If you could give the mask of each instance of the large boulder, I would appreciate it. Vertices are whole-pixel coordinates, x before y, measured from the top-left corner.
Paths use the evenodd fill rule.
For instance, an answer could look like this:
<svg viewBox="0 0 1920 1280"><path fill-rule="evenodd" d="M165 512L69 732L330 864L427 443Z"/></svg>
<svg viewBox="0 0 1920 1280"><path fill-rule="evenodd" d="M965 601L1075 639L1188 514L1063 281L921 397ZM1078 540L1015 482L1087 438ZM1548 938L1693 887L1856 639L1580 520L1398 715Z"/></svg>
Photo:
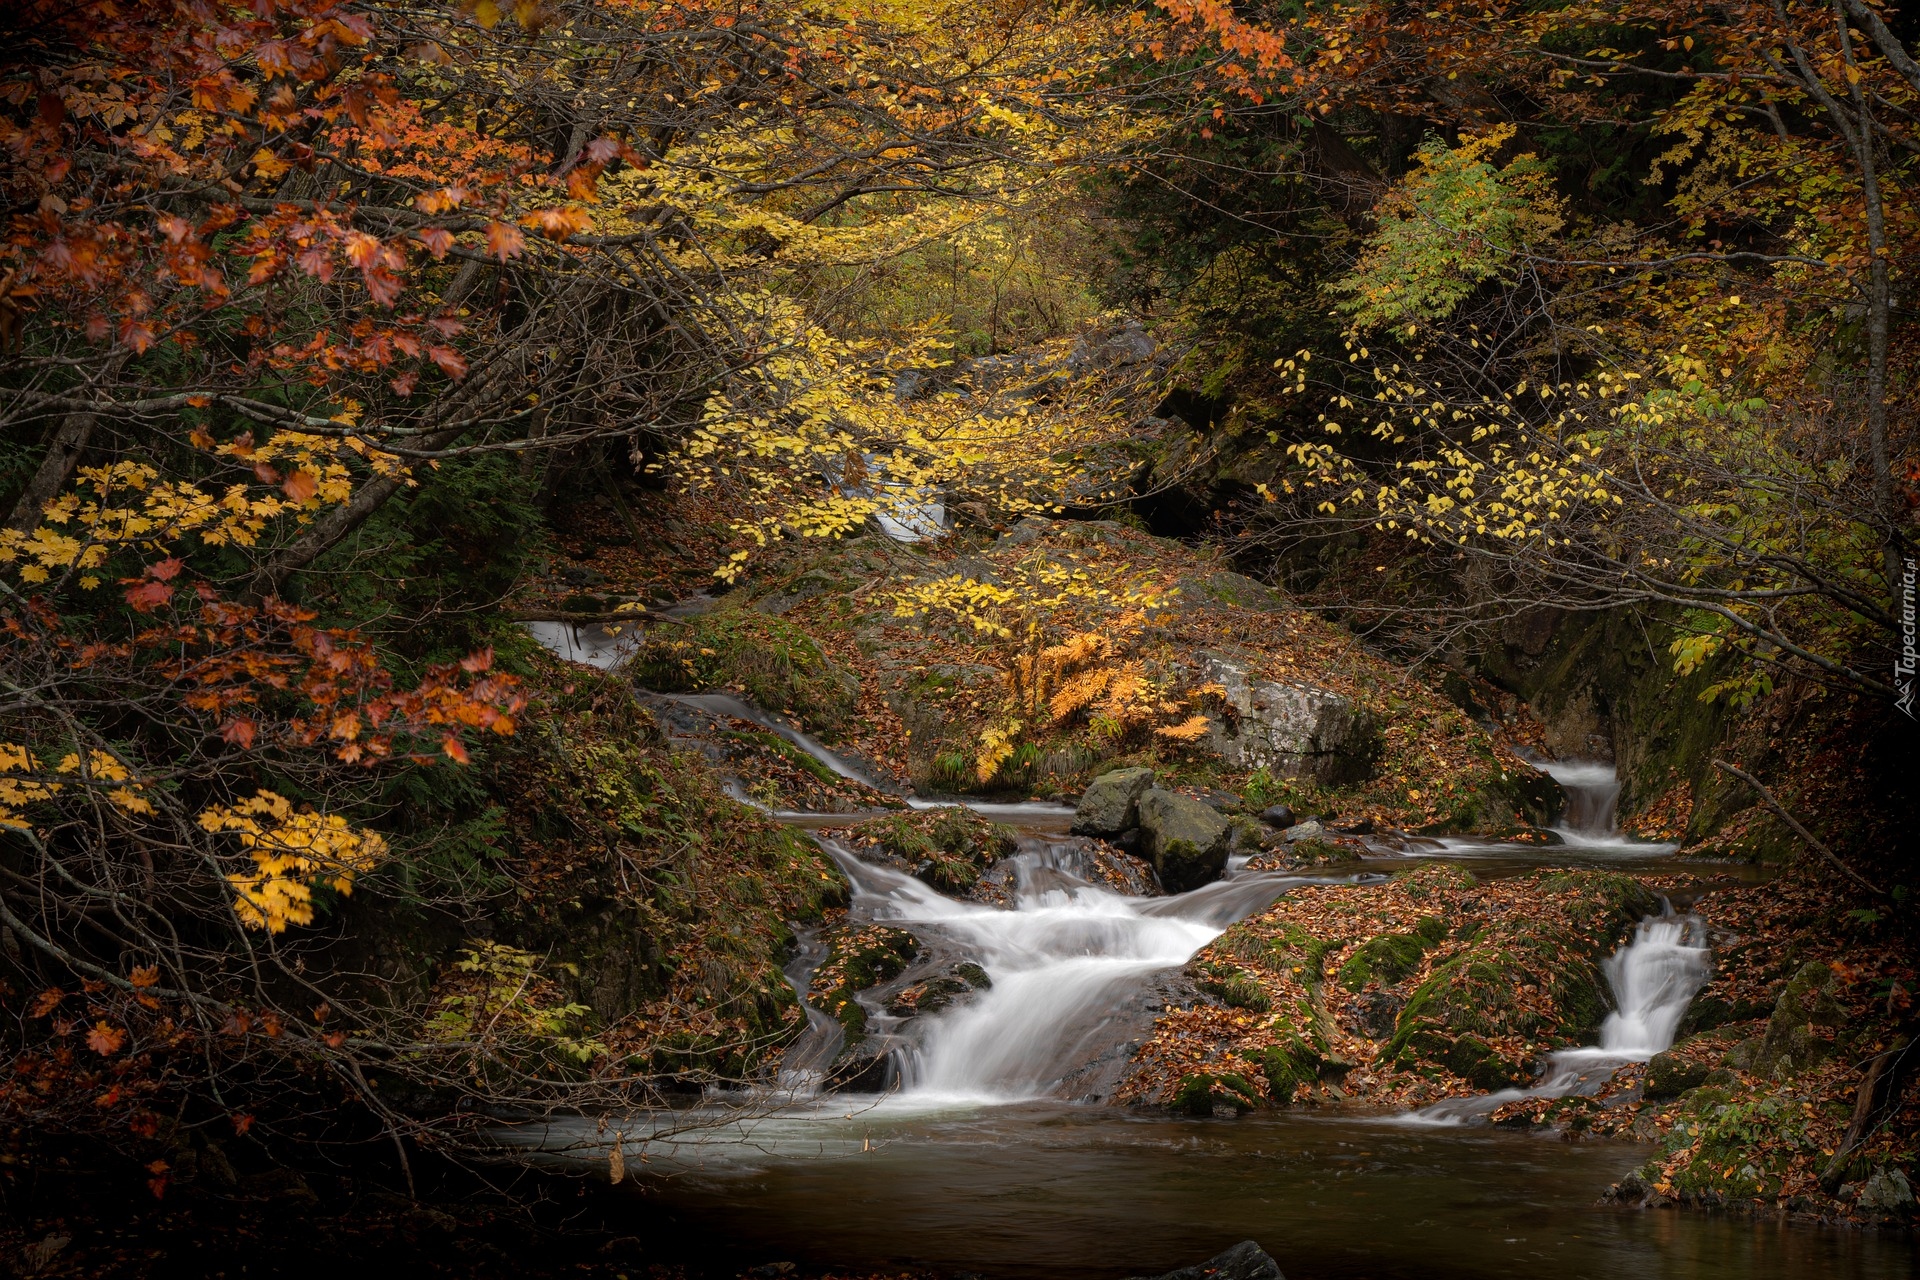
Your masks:
<svg viewBox="0 0 1920 1280"><path fill-rule="evenodd" d="M1831 1030L1844 1024L1844 1012L1832 993L1837 978L1832 966L1823 961L1807 961L1783 987L1760 1043L1752 1048L1746 1068L1763 1075L1790 1076L1811 1067L1830 1052ZM1815 1028L1827 1029L1824 1038Z"/></svg>
<svg viewBox="0 0 1920 1280"><path fill-rule="evenodd" d="M1251 1239L1235 1246L1199 1265L1182 1268L1160 1276L1156 1280L1286 1280L1276 1261Z"/></svg>
<svg viewBox="0 0 1920 1280"><path fill-rule="evenodd" d="M1274 774L1338 786L1371 778L1383 746L1379 727L1370 712L1345 696L1324 690L1254 679L1245 663L1216 654L1199 654L1205 679L1223 689L1224 700L1233 713L1228 724L1216 724L1209 742L1229 764L1248 769L1264 767Z"/></svg>
<svg viewBox="0 0 1920 1280"><path fill-rule="evenodd" d="M1111 771L1096 778L1087 786L1078 804L1072 829L1075 834L1106 837L1116 835L1139 825L1137 801L1156 781L1155 771L1146 767L1129 767Z"/></svg>
<svg viewBox="0 0 1920 1280"><path fill-rule="evenodd" d="M1228 860L1231 824L1205 803L1155 787L1142 792L1137 802L1142 854L1152 863L1164 887L1170 892L1184 892L1214 880L1224 871Z"/></svg>

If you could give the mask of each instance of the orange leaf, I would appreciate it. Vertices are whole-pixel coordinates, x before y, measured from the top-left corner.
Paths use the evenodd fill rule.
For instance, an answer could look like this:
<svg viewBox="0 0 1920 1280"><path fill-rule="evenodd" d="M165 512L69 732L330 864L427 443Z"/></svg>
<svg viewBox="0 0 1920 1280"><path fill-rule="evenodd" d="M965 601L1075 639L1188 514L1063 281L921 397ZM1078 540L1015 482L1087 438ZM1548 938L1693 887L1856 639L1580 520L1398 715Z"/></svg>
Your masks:
<svg viewBox="0 0 1920 1280"><path fill-rule="evenodd" d="M133 968L129 979L134 987L144 989L156 985L159 979L159 971L157 966L145 966Z"/></svg>
<svg viewBox="0 0 1920 1280"><path fill-rule="evenodd" d="M459 739L450 735L443 740L442 746L443 750L448 757L461 764L469 764L469 757L466 749Z"/></svg>
<svg viewBox="0 0 1920 1280"><path fill-rule="evenodd" d="M313 497L317 491L317 478L311 473L300 469L287 475L282 485L284 491L293 502L304 503Z"/></svg>
<svg viewBox="0 0 1920 1280"><path fill-rule="evenodd" d="M104 1021L99 1021L86 1035L86 1045L101 1056L110 1056L116 1053L123 1047L126 1036L124 1031L116 1028Z"/></svg>
<svg viewBox="0 0 1920 1280"><path fill-rule="evenodd" d="M525 238L519 228L504 222L494 221L489 223L487 231L488 251L503 262L524 252Z"/></svg>
<svg viewBox="0 0 1920 1280"><path fill-rule="evenodd" d="M39 994L30 1008L30 1016L38 1018L49 1016L62 1000L65 993L56 988L50 988Z"/></svg>

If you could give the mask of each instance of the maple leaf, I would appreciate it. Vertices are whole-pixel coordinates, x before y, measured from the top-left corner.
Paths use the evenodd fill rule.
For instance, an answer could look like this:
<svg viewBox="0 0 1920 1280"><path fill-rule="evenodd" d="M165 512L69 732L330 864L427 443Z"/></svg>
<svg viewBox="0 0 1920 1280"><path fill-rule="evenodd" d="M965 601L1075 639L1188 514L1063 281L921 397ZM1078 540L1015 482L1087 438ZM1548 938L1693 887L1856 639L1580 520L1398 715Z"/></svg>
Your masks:
<svg viewBox="0 0 1920 1280"><path fill-rule="evenodd" d="M313 498L318 490L318 479L313 473L303 470L297 470L288 474L282 483L282 488L291 500L297 503L304 503Z"/></svg>
<svg viewBox="0 0 1920 1280"><path fill-rule="evenodd" d="M100 1056L111 1056L119 1052L125 1043L126 1033L103 1020L97 1022L88 1032L86 1039L87 1046Z"/></svg>
<svg viewBox="0 0 1920 1280"><path fill-rule="evenodd" d="M250 720L243 718L236 718L227 722L221 729L221 735L224 740L243 749L251 748L256 735L256 725Z"/></svg>
<svg viewBox="0 0 1920 1280"><path fill-rule="evenodd" d="M523 252L525 247L525 237L519 228L505 222L491 221L486 229L488 252L504 263Z"/></svg>
<svg viewBox="0 0 1920 1280"><path fill-rule="evenodd" d="M462 379L467 371L467 363L464 357L450 347L435 345L427 348L427 354L434 364L450 377L456 380Z"/></svg>
<svg viewBox="0 0 1920 1280"><path fill-rule="evenodd" d="M50 988L38 994L30 1008L30 1017L41 1018L49 1016L62 1001L64 994L59 988Z"/></svg>
<svg viewBox="0 0 1920 1280"><path fill-rule="evenodd" d="M143 966L134 968L131 972L129 980L137 988L144 989L156 985L159 980L159 971L157 966Z"/></svg>
<svg viewBox="0 0 1920 1280"><path fill-rule="evenodd" d="M470 763L468 753L462 742L456 737L449 735L442 740L442 749L447 756L456 762L464 765Z"/></svg>

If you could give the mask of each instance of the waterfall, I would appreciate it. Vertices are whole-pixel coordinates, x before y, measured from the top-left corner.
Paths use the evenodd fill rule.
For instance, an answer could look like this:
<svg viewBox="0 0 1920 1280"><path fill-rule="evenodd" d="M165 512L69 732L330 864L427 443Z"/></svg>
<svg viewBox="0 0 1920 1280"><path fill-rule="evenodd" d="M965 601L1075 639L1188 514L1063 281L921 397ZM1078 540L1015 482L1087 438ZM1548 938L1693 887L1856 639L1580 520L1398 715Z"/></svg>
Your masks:
<svg viewBox="0 0 1920 1280"><path fill-rule="evenodd" d="M1403 1118L1421 1123L1458 1123L1486 1115L1507 1102L1529 1097L1553 1098L1597 1092L1620 1066L1646 1061L1671 1047L1690 1002L1709 978L1711 960L1704 922L1697 916L1665 915L1642 920L1631 940L1617 950L1602 966L1617 1005L1601 1025L1599 1046L1555 1051L1547 1056L1540 1079L1529 1089L1510 1089L1483 1096L1448 1099Z"/></svg>
<svg viewBox="0 0 1920 1280"><path fill-rule="evenodd" d="M1132 1010L1152 974L1177 969L1235 920L1264 908L1305 877L1245 872L1174 898L1130 898L1084 879L1074 842L1028 838L1015 858L1016 884L1010 909L950 899L900 871L861 863L830 842L823 842L849 872L859 906L878 921L908 927L929 944L973 960L988 972L993 985L964 1006L920 1020L917 1041L895 1053L901 1095L921 1101L1016 1101L1057 1095L1071 1074L1127 1039L1115 1026Z"/></svg>
<svg viewBox="0 0 1920 1280"><path fill-rule="evenodd" d="M1546 762L1540 766L1561 788L1568 799L1560 823L1554 827L1569 843L1606 842L1617 833L1616 809L1621 787L1615 767L1608 763L1586 761Z"/></svg>

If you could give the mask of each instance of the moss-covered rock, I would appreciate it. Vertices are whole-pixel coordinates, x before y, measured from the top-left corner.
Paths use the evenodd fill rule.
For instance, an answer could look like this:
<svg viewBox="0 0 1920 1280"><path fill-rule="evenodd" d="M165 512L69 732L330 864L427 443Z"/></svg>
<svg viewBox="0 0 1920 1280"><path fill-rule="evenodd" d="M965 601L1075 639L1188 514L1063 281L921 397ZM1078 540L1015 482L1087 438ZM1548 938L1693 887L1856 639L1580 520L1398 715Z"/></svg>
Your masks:
<svg viewBox="0 0 1920 1280"><path fill-rule="evenodd" d="M626 669L644 687L667 692L693 692L739 689L757 706L789 716L810 728L831 732L842 727L855 708L860 690L858 678L828 656L817 641L791 622L751 608L722 608L652 632L635 653Z"/></svg>
<svg viewBox="0 0 1920 1280"><path fill-rule="evenodd" d="M1176 793L1152 787L1140 796L1138 806L1143 855L1151 862L1162 884L1171 892L1184 892L1216 879L1226 868L1230 830L1227 820L1204 803Z"/></svg>
<svg viewBox="0 0 1920 1280"><path fill-rule="evenodd" d="M856 1048L867 1027L867 1014L856 995L901 975L921 951L919 941L909 932L891 926L870 925L832 929L828 935L829 956L815 974L809 994L809 1002L841 1023L847 1033L849 1052Z"/></svg>
<svg viewBox="0 0 1920 1280"><path fill-rule="evenodd" d="M1078 803L1072 828L1075 833L1102 837L1116 835L1135 827L1139 822L1138 801L1141 795L1154 785L1156 778L1154 770L1143 766L1132 766L1103 773L1088 784Z"/></svg>
<svg viewBox="0 0 1920 1280"><path fill-rule="evenodd" d="M1840 1025L1844 1013L1831 992L1837 980L1833 967L1825 961L1809 961L1792 976L1780 992L1764 1033L1745 1066L1758 1074L1786 1076L1809 1068L1826 1056L1831 1050L1832 1030Z"/></svg>
<svg viewBox="0 0 1920 1280"><path fill-rule="evenodd" d="M858 857L895 864L939 891L952 895L965 895L977 885L983 873L997 860L1016 851L1014 833L971 810L956 806L894 814L860 823L849 832L848 844Z"/></svg>

